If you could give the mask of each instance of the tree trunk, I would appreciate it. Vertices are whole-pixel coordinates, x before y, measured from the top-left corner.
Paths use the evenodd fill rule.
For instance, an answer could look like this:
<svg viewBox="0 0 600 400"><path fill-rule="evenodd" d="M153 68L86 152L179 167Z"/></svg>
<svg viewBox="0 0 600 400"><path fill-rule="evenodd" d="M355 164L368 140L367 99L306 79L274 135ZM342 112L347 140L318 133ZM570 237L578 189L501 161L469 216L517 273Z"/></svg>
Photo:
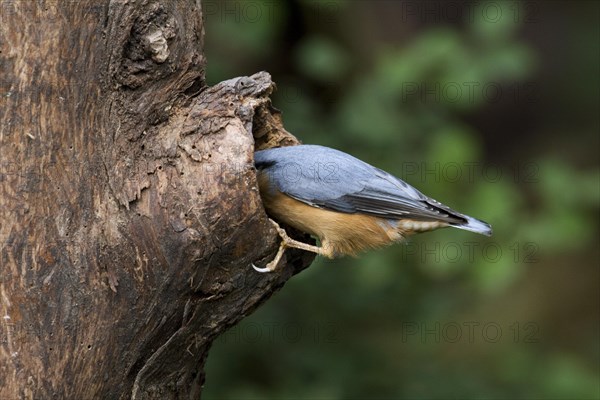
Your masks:
<svg viewBox="0 0 600 400"><path fill-rule="evenodd" d="M274 87L267 72L230 80L208 88L204 82L203 29L200 5L195 1L113 1L100 4L95 0L70 2L0 1L0 398L111 398L198 398L204 378L203 367L211 342L221 333L247 315L313 259L308 253L290 251L287 259L274 274L257 274L249 264L263 265L275 255L278 239L262 208L253 167L253 149L298 142L283 129L278 112L271 107L269 96Z"/></svg>

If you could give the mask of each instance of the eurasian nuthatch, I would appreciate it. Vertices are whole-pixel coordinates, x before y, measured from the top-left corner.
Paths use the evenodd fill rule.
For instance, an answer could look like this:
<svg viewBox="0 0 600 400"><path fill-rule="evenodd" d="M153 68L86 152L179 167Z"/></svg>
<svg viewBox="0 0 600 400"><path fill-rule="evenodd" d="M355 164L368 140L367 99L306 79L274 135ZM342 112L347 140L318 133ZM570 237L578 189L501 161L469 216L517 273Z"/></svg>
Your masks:
<svg viewBox="0 0 600 400"><path fill-rule="evenodd" d="M491 226L484 222L457 212L420 192L403 181L350 155L334 149L316 145L299 145L258 151L254 155L260 194L267 213L278 221L319 238L321 246L314 246L291 239L279 225L271 219L282 239L277 256L263 268L253 267L260 272L274 271L287 246L313 252L331 258L344 255L354 255L363 250L377 248L399 241L412 234L450 226L490 236L492 232Z"/></svg>

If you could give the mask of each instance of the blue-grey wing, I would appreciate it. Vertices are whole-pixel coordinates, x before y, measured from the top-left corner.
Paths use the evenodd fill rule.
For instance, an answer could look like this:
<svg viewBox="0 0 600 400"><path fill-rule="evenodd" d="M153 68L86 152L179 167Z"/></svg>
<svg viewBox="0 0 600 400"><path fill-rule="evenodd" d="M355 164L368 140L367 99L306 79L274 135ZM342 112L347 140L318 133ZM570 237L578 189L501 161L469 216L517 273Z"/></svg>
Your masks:
<svg viewBox="0 0 600 400"><path fill-rule="evenodd" d="M255 166L268 174L273 188L295 199L316 207L347 213L359 213L394 219L440 220L453 224L466 222L463 215L426 196L403 181L348 154L326 147L314 145L301 145L289 147L262 150L255 153Z"/></svg>

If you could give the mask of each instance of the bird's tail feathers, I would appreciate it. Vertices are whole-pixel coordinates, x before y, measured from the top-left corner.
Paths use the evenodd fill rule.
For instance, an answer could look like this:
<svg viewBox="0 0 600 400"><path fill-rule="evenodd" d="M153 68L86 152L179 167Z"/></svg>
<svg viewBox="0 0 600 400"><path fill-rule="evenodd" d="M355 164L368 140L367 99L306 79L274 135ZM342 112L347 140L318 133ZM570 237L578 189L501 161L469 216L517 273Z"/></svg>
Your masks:
<svg viewBox="0 0 600 400"><path fill-rule="evenodd" d="M481 234L487 236L492 236L492 229L491 225L483 221L467 216L463 216L467 223L451 223L450 225L457 228Z"/></svg>

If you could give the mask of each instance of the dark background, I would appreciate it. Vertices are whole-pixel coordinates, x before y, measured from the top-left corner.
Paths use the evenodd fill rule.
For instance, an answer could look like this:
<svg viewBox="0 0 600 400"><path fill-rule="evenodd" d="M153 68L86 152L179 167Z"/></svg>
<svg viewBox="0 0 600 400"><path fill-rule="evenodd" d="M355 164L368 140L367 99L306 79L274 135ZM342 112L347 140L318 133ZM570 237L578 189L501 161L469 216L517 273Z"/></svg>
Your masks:
<svg viewBox="0 0 600 400"><path fill-rule="evenodd" d="M206 29L207 78L210 84L265 69L278 85L273 104L282 111L286 128L303 141L339 148L396 175L441 202L494 225L494 236L489 238L451 228L416 236L406 243L351 259L317 260L311 267L293 279L268 303L216 341L208 360L205 397L218 399L299 398L343 399L348 398L537 398L548 399L599 398L600 327L599 218L599 3L594 1L458 2L432 1L203 1Z"/></svg>

